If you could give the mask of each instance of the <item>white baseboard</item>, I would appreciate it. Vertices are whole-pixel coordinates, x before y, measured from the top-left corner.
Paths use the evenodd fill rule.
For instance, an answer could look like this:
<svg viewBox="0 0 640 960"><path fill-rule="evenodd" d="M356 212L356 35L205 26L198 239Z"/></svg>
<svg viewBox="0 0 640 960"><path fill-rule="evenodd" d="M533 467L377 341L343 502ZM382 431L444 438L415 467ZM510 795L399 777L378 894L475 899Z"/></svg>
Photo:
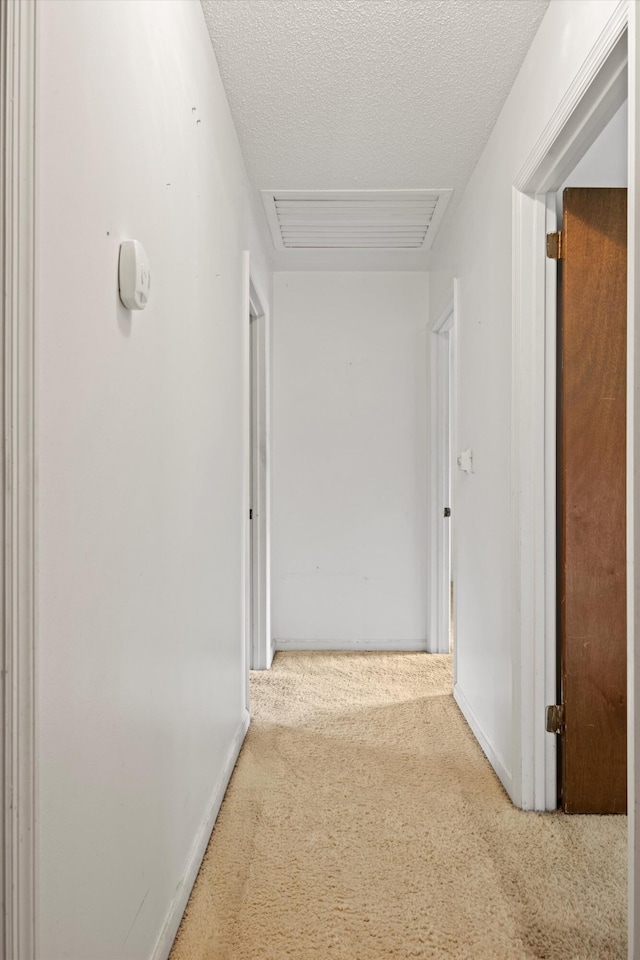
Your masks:
<svg viewBox="0 0 640 960"><path fill-rule="evenodd" d="M245 711L230 745L225 764L216 783L207 811L196 836L189 857L184 877L178 886L170 906L162 929L151 956L151 960L167 960L199 870L234 767L248 730L250 717L249 712Z"/></svg>
<svg viewBox="0 0 640 960"><path fill-rule="evenodd" d="M455 683L453 693L454 699L482 749L509 796L513 801L513 785L511 773L500 754L492 745L482 730L458 684Z"/></svg>
<svg viewBox="0 0 640 960"><path fill-rule="evenodd" d="M275 651L343 651L416 652L427 652L427 640L307 640L275 640Z"/></svg>

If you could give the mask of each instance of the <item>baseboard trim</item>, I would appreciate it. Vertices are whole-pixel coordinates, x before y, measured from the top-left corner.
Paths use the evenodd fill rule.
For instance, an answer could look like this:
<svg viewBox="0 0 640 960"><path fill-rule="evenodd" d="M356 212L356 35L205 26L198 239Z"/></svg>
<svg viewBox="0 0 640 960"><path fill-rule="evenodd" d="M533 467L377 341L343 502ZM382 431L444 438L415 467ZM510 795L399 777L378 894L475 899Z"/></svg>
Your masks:
<svg viewBox="0 0 640 960"><path fill-rule="evenodd" d="M513 801L513 785L511 773L500 754L492 745L482 730L470 706L458 684L455 684L453 692L454 699L482 749L509 796Z"/></svg>
<svg viewBox="0 0 640 960"><path fill-rule="evenodd" d="M335 651L406 652L427 652L428 648L427 640L307 640L275 640L275 651L324 651L328 652Z"/></svg>
<svg viewBox="0 0 640 960"><path fill-rule="evenodd" d="M177 932L200 867L230 779L248 729L250 717L249 712L245 710L229 748L225 764L217 781L206 813L193 843L184 877L177 887L161 932L151 955L151 960L168 960Z"/></svg>

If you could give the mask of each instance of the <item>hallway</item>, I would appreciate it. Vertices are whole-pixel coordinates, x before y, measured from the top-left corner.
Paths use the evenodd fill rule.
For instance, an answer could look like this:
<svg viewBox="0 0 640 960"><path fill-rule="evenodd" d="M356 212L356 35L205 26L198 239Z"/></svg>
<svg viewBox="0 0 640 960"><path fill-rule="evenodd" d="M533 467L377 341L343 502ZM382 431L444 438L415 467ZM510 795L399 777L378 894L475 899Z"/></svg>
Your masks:
<svg viewBox="0 0 640 960"><path fill-rule="evenodd" d="M271 671L251 674L252 722L171 955L170 960L264 960L423 958L462 960L615 960L626 956L626 819L524 813L513 807L452 699L452 657L417 654L340 653L278 653Z"/></svg>

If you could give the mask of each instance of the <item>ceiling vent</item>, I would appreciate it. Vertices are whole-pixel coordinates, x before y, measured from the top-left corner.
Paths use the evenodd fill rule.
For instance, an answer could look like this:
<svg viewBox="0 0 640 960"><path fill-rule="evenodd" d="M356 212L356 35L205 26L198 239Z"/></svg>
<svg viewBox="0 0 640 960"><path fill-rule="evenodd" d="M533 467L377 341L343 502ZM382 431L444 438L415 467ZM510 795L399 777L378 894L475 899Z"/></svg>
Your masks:
<svg viewBox="0 0 640 960"><path fill-rule="evenodd" d="M346 191L261 191L275 247L279 250L300 249L374 249L425 250L431 247L453 190L440 190Z"/></svg>

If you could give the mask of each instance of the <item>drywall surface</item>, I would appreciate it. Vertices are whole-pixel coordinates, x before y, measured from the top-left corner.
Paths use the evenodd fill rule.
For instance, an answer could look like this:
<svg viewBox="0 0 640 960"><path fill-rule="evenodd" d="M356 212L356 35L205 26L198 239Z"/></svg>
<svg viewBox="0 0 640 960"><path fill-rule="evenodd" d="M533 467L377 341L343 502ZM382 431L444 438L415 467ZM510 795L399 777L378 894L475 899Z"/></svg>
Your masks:
<svg viewBox="0 0 640 960"><path fill-rule="evenodd" d="M562 191L568 187L626 187L628 182L628 102L625 102L619 109L567 178L558 192L561 207Z"/></svg>
<svg viewBox="0 0 640 960"><path fill-rule="evenodd" d="M431 313L435 318L452 295L453 278L458 276L456 453L471 447L475 472L469 475L454 471L457 689L491 751L510 795L518 799L520 774L519 707L512 698L514 651L519 639L514 627L519 601L516 520L512 513L512 226L514 181L600 33L618 6L617 0L552 0L494 129L452 220L445 224L434 248L430 288Z"/></svg>
<svg viewBox="0 0 640 960"><path fill-rule="evenodd" d="M252 218L245 170L199 2L128 3L57 1L38 5L38 158L39 496L40 634L37 669L39 746L39 955L42 960L144 960L151 957L219 794L230 753L246 718L243 639L244 411L243 249L251 249L261 290L269 290L268 268ZM151 270L150 302L144 312L130 313L119 304L117 278L119 243L134 237L146 248Z"/></svg>
<svg viewBox="0 0 640 960"><path fill-rule="evenodd" d="M314 273L294 272L274 274L273 395L273 545L272 568L274 629L276 641L303 641L310 646L370 642L424 646L426 642L427 532L426 528L427 334L428 277L420 273Z"/></svg>

